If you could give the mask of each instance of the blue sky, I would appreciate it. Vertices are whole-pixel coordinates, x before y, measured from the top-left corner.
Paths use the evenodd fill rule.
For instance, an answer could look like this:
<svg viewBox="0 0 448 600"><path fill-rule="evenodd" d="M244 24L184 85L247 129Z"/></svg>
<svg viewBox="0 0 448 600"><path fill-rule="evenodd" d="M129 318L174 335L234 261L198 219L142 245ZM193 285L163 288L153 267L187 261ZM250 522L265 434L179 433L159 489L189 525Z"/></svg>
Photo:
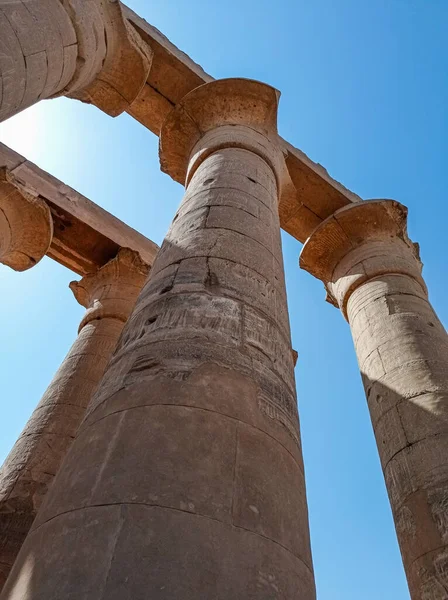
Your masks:
<svg viewBox="0 0 448 600"><path fill-rule="evenodd" d="M279 116L279 133L327 168L332 176L364 198L395 198L409 207L409 235L421 244L424 272L434 307L445 324L448 320L446 273L447 116L448 99L446 34L447 0L229 0L174 0L151 3L141 0L129 0L129 5L159 29L215 77L243 76L259 79L277 87L282 93ZM300 354L296 372L306 468L313 551L319 600L409 600L389 506L348 326L336 309L325 303L322 285L297 267L301 244L284 234L283 242L293 343ZM182 196L182 188L159 171L156 138L126 115L113 120L93 108L70 100L60 99L41 103L0 126L1 140L160 244ZM0 315L2 331L0 358L3 404L0 425L0 461L5 457L75 337L83 311L67 287L75 275L46 258L38 266L22 275L0 267Z"/></svg>

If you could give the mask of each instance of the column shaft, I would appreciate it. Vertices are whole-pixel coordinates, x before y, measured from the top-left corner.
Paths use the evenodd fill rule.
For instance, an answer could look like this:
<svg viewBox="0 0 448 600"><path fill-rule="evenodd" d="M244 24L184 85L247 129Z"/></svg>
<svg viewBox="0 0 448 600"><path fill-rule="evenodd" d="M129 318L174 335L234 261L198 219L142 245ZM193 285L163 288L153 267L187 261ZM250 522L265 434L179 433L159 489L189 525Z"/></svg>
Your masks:
<svg viewBox="0 0 448 600"><path fill-rule="evenodd" d="M288 600L315 599L291 347L281 251L276 171L266 158L247 148L232 147L224 127L225 147L213 147L210 140L197 150L201 157L190 170L187 191L120 342L77 437L14 567L4 598L16 599L27 589L30 599L81 596L86 600L199 598L267 600L277 596ZM266 94L275 113L275 91L260 84L230 80L214 83L198 94L228 93L236 87L241 112L259 108ZM269 139L247 127L230 127L235 142L245 138L272 144Z"/></svg>
<svg viewBox="0 0 448 600"><path fill-rule="evenodd" d="M407 275L381 275L355 289L348 302L347 310L393 513L412 596L416 600L445 600L448 595L448 337L420 284Z"/></svg>
<svg viewBox="0 0 448 600"><path fill-rule="evenodd" d="M448 596L448 337L430 304L421 274L421 266L416 249L406 235L406 212L403 206L391 201L373 201L340 210L317 230L304 247L301 258L302 266L324 280L331 294L349 321L369 407L408 581L413 600L445 600Z"/></svg>
<svg viewBox="0 0 448 600"><path fill-rule="evenodd" d="M73 440L85 413L86 408L103 375L124 326L126 319L145 280L145 272L120 273L115 264L123 260L123 255L131 251L122 251L120 255L97 272L72 285L79 301L89 308L81 324L79 335L0 470L0 590L3 585L34 520L37 512Z"/></svg>
<svg viewBox="0 0 448 600"><path fill-rule="evenodd" d="M114 319L102 319L88 324L83 328L26 426L0 470L0 589L4 583L35 517L42 500L60 465L83 417L87 404L101 379L108 361L113 351L124 324Z"/></svg>

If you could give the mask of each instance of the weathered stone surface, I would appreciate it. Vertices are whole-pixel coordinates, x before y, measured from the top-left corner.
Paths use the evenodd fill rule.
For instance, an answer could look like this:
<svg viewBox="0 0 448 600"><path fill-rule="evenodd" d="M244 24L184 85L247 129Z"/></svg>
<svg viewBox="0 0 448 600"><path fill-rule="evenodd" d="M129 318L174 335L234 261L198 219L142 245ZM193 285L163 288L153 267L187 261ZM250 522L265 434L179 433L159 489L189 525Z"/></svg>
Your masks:
<svg viewBox="0 0 448 600"><path fill-rule="evenodd" d="M319 227L305 245L301 257L301 266L323 280L333 302L340 307L350 324L394 517L403 560L413 600L440 600L447 598L448 582L448 523L446 518L448 506L448 337L428 300L417 249L406 235L406 208L396 202L383 200L361 203L339 210Z"/></svg>
<svg viewBox="0 0 448 600"><path fill-rule="evenodd" d="M111 116L117 116L127 109L139 95L146 82L151 66L153 52L151 48L144 44L135 30L123 16L121 3L117 0L91 0L84 3L70 2L74 15L72 19L78 38L80 54L86 62L93 61L90 71L83 65L81 72L75 74L75 79L64 92L70 96L93 104Z"/></svg>
<svg viewBox="0 0 448 600"><path fill-rule="evenodd" d="M266 436L258 430L239 424L237 434L235 489L235 496L233 508L233 521L235 525L249 531L254 531L266 538L271 539L303 559L304 563L312 570L311 553L304 555L302 550L307 547L309 538L308 515L305 494L299 499L298 490L305 490L304 473L297 468L297 464L293 457L279 445L273 446L266 444Z"/></svg>
<svg viewBox="0 0 448 600"><path fill-rule="evenodd" d="M17 210L25 239L17 240L16 252L28 252L37 262L45 253L59 263L80 275L85 275L97 269L116 256L120 248L129 248L139 253L146 263L152 264L159 247L156 244L74 190L38 167L0 142L0 181L0 206L6 202ZM50 247L36 231L46 212L50 212L53 225ZM31 222L27 215L30 211L22 210L21 206L31 206L24 203L28 198L32 201L33 206L42 205L42 213L41 217L34 212L34 217ZM2 229L1 246L5 247L8 232ZM30 244L34 247L38 247L39 251L27 249ZM50 234L44 233L44 237Z"/></svg>
<svg viewBox="0 0 448 600"><path fill-rule="evenodd" d="M29 193L22 193L10 185L7 171L0 167L0 262L17 271L27 270L39 262L47 252L51 244L53 235L53 220L48 206L36 195Z"/></svg>
<svg viewBox="0 0 448 600"><path fill-rule="evenodd" d="M86 598L223 598L274 598L313 600L315 596L309 538L303 468L293 372L293 357L286 314L286 294L280 248L277 205L283 172L275 125L277 91L253 81L227 80L210 84L199 96L208 107L202 122L202 101L197 103L196 92L177 107L162 133L162 160L166 169L188 169L186 199L173 222L150 277L123 332L114 355L77 436L23 546L4 593L9 600L19 598L23 586L33 587L33 599L74 595ZM186 105L203 133L209 126L216 147L204 136L179 139ZM212 186L216 174L230 201L218 221L208 220L222 189ZM263 209L253 211L253 228L239 218L249 195ZM180 146L187 153L176 166L172 163ZM218 128L234 122L232 143L227 126L222 138ZM197 211L186 208L200 194L201 204ZM32 575L26 575L29 562L33 562ZM271 290L264 298L259 298L260 290ZM257 215L272 214L265 222ZM213 104L219 112L211 119Z"/></svg>
<svg viewBox="0 0 448 600"><path fill-rule="evenodd" d="M239 598L250 600L270 600L275 597L307 600L315 596L309 569L289 551L259 535L228 524L191 513L160 506L146 506L131 503L88 508L55 518L32 532L29 541L37 548L44 548L37 565L32 556L28 558L28 567L22 566L20 577L8 581L4 594L8 597L23 597L31 591L34 600L48 600L57 588L60 597L68 598L75 588L77 596L87 600L106 598L110 600L144 600L150 591L154 599L203 598L204 588L213 589L216 600ZM78 552L79 547L89 548L89 552ZM69 558L61 564L60 553ZM52 573L52 577L45 577L45 573ZM158 568L147 568L155 564Z"/></svg>
<svg viewBox="0 0 448 600"><path fill-rule="evenodd" d="M96 272L71 285L77 299L87 310L81 323L78 337L0 470L0 588L2 587L41 504L75 436L91 397L102 377L129 314L147 276L148 268L134 252L123 248L117 257Z"/></svg>
<svg viewBox="0 0 448 600"><path fill-rule="evenodd" d="M150 48L143 44L135 30L123 16L121 2L112 0L68 0L63 3L58 0L17 0L13 2L3 2L0 6L0 71L2 83L0 90L0 121L17 113L40 100L60 95L68 95L94 104L114 117L127 109L139 94L146 81L151 64L152 54Z"/></svg>

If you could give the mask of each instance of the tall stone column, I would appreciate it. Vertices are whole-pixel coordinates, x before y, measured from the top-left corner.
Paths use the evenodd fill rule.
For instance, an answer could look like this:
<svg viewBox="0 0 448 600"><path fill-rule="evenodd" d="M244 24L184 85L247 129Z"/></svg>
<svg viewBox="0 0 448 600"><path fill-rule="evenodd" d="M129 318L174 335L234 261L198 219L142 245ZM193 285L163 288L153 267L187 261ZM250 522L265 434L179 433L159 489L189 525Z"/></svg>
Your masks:
<svg viewBox="0 0 448 600"><path fill-rule="evenodd" d="M121 4L118 0L14 0L0 3L0 122L43 99L64 95L92 103L112 116L118 115L131 104L145 84L152 60L152 53L132 27L123 16Z"/></svg>
<svg viewBox="0 0 448 600"><path fill-rule="evenodd" d="M331 302L340 307L350 325L368 402L405 568L413 600L447 600L448 592L448 336L429 302L426 287L422 278L418 247L409 240L406 231L406 208L393 200L374 200L350 205L336 212L319 226L305 243L300 260L301 267L325 282Z"/></svg>
<svg viewBox="0 0 448 600"><path fill-rule="evenodd" d="M46 203L39 198L13 188L8 181L8 176L5 169L0 169L0 263L4 264L17 271L25 271L39 262L47 252L51 244L53 233L53 223L50 211Z"/></svg>
<svg viewBox="0 0 448 600"><path fill-rule="evenodd" d="M87 310L80 324L78 337L0 470L0 590L3 585L34 520L36 514L84 416L87 405L100 381L126 321L147 276L148 268L140 259L138 254L128 249L122 249L116 258L110 261L95 273L87 275L79 282L72 282L71 288L76 298Z"/></svg>
<svg viewBox="0 0 448 600"><path fill-rule="evenodd" d="M276 125L278 92L267 85L247 80L235 79L211 82L189 93L170 115L161 132L161 159L164 170L186 182L186 192L144 288L77 437L39 513L9 578L2 598L40 600L54 598L158 600L212 598L217 600L254 599L314 600L315 596L309 537L307 507L281 249L278 204L284 170L283 156L278 148Z"/></svg>

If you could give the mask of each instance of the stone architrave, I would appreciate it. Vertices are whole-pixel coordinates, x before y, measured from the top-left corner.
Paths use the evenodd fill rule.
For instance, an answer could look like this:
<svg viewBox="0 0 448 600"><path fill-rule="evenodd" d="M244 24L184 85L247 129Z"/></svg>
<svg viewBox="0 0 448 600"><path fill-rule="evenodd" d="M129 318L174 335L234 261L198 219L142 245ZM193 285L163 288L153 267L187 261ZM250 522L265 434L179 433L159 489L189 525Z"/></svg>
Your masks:
<svg viewBox="0 0 448 600"><path fill-rule="evenodd" d="M17 193L33 204L35 200L42 207L41 216L50 214L53 223L51 244L46 253L48 257L81 276L93 272L116 256L120 248L129 248L138 252L144 262L152 265L159 248L155 243L99 206L8 147L0 143L0 211L16 211L21 237L16 242L16 247L22 254L25 248L35 260L36 251L31 249L39 246L38 258L45 251L46 245L40 250L40 237L36 232L40 216L35 214L28 218L27 213L21 206L27 206ZM8 222L12 217L4 214L0 242L3 247L8 245L9 231ZM48 230L48 225L43 231Z"/></svg>
<svg viewBox="0 0 448 600"><path fill-rule="evenodd" d="M314 600L315 594L303 466L279 226L278 199L284 185L285 169L276 129L278 92L269 86L249 80L231 79L206 84L189 93L170 115L162 128L161 159L163 170L181 175L186 183L186 193L86 417L23 546L1 598L17 600L27 594L30 600L76 597L92 600L199 598L261 600Z"/></svg>
<svg viewBox="0 0 448 600"><path fill-rule="evenodd" d="M17 271L25 271L39 262L47 252L51 244L53 235L53 223L50 211L46 203L38 197L26 192L21 192L9 185L7 171L0 168L0 262Z"/></svg>
<svg viewBox="0 0 448 600"><path fill-rule="evenodd" d="M374 200L351 205L336 212L319 226L306 242L301 254L300 266L325 283L330 301L339 307L350 325L369 407L412 599L417 600L447 600L448 591L448 336L429 302L426 287L422 277L418 246L410 241L406 231L407 209L397 202L390 200Z"/></svg>
<svg viewBox="0 0 448 600"><path fill-rule="evenodd" d="M138 295L147 277L148 266L141 261L138 253L125 248L120 250L118 256L94 273L87 275L79 282L72 282L70 286L78 302L87 308L79 328L79 335L0 470L0 590L3 585L32 524L44 497L72 442L92 395L99 383Z"/></svg>
<svg viewBox="0 0 448 600"><path fill-rule="evenodd" d="M0 2L0 122L43 99L66 95L92 103L113 117L128 109L145 84L152 61L152 52L123 15L121 3L117 0L14 0L14 2Z"/></svg>

